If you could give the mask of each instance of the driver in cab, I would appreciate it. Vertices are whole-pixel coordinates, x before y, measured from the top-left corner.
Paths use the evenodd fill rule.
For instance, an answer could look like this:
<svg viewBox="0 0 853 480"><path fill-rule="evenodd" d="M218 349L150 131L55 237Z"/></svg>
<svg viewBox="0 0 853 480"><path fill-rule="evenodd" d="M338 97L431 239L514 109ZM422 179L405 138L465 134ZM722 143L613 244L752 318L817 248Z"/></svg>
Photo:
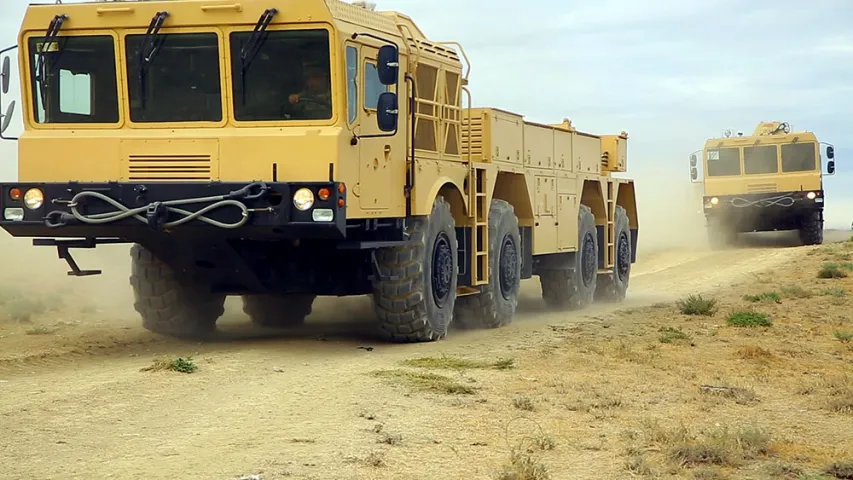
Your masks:
<svg viewBox="0 0 853 480"><path fill-rule="evenodd" d="M327 119L331 118L331 93L330 76L328 70L314 65L309 65L304 68L305 78L305 86L303 90L297 93L291 94L288 99L300 119Z"/></svg>

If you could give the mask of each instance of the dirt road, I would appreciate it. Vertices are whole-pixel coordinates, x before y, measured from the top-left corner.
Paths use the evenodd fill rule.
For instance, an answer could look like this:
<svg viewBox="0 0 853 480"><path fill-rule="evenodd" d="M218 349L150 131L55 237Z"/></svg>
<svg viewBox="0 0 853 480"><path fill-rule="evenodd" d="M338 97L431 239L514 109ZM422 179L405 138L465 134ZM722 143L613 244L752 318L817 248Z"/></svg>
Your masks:
<svg viewBox="0 0 853 480"><path fill-rule="evenodd" d="M50 251L38 258L17 256L4 265L4 283L21 292L61 292L50 309L50 295L42 298L34 314L0 322L0 451L0 478L230 479L257 473L262 478L337 479L488 479L507 454L505 432L509 417L473 415L475 409L495 409L488 404L396 388L369 374L415 356L461 355L486 359L527 355L573 324L594 321L615 308L601 305L572 315L547 312L539 298L538 279L526 282L515 323L497 331L453 332L447 340L431 344L393 345L377 343L364 333L372 317L369 302L364 298L327 300L318 306L305 329L278 335L250 328L234 303L221 321L222 341L192 345L142 332L130 308L125 269L116 268L102 279L64 279L64 265L53 257L46 268L51 277L29 278ZM728 285L753 273L782 266L809 248L752 242L744 247L722 252L683 249L649 254L634 266L628 300L618 308L648 305L686 294ZM139 371L161 355L192 355L199 367L194 374ZM126 263L123 250L79 257L84 266L108 259ZM552 473L552 478L602 478L565 459L573 474ZM393 448L393 436L377 441L381 429L406 432L401 444ZM488 376L503 374L487 372L477 380L488 389ZM553 365L554 369L584 369L584 365Z"/></svg>

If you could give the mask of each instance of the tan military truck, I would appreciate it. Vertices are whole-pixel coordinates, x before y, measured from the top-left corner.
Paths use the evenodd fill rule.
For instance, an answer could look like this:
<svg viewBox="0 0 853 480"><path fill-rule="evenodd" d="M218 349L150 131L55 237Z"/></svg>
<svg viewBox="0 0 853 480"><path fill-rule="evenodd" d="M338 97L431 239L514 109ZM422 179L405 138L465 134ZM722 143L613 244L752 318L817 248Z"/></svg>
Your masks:
<svg viewBox="0 0 853 480"><path fill-rule="evenodd" d="M707 139L702 153L703 209L707 224L709 241L713 247L724 247L735 242L739 233L794 230L798 231L801 242L806 245L821 244L823 240L823 213L825 202L821 153L821 145L814 133L807 131L793 131L787 122L759 122L751 136L735 135L728 129L722 137ZM826 174L831 175L835 173L834 147L826 143ZM698 160L695 152L690 158L691 181L698 181Z"/></svg>
<svg viewBox="0 0 853 480"><path fill-rule="evenodd" d="M637 246L637 213L633 181L610 176L626 170L627 134L597 136L578 131L567 121L554 125L533 124L517 114L490 108L473 108L467 84L470 67L459 44L431 41L407 15L331 0L177 0L28 6L17 44L24 130L18 141L20 180L1 184L2 227L16 237L36 237L34 244L56 246L75 276L99 273L79 269L68 251L108 243L132 243L132 286L145 329L172 336L197 335L213 331L227 295L242 295L245 311L256 324L280 328L304 322L317 296L372 295L379 332L394 342L430 341L445 337L452 322L469 327L500 327L515 315L521 280L538 275L546 303L556 308L580 308L596 300L624 299Z"/></svg>

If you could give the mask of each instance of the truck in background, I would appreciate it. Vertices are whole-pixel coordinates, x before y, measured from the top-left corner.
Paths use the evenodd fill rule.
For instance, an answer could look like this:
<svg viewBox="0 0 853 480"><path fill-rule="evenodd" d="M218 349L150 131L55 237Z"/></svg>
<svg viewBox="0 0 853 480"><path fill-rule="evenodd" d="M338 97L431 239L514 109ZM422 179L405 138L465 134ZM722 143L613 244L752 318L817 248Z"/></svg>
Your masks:
<svg viewBox="0 0 853 480"><path fill-rule="evenodd" d="M724 247L735 242L739 233L796 230L802 243L806 245L822 244L823 240L823 215L825 200L823 181L821 146L826 145L826 175L835 173L834 146L818 141L814 133L807 131L793 131L787 122L759 122L751 136L733 135L731 130L727 130L722 137L708 138L701 153L703 196L703 209L707 224L709 242L715 247ZM690 177L693 182L698 181L700 163L696 153L690 154Z"/></svg>

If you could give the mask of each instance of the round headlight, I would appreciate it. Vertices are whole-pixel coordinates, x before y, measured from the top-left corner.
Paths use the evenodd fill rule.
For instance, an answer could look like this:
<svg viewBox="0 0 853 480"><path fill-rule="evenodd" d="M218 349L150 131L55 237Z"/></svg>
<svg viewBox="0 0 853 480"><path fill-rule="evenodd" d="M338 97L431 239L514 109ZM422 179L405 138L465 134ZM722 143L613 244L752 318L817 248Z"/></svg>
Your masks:
<svg viewBox="0 0 853 480"><path fill-rule="evenodd" d="M40 189L32 188L27 190L24 196L24 202L27 207L34 210L39 208L43 205L44 201L44 196Z"/></svg>
<svg viewBox="0 0 853 480"><path fill-rule="evenodd" d="M806 195L809 200L814 200L816 197L816 193L814 192L808 192L807 195Z"/></svg>
<svg viewBox="0 0 853 480"><path fill-rule="evenodd" d="M718 204L719 200L717 197L712 197L710 201L711 203L711 204L715 205Z"/></svg>
<svg viewBox="0 0 853 480"><path fill-rule="evenodd" d="M294 193L293 201L294 205L298 210L305 211L309 209L313 206L314 202L314 195L312 191L306 188L301 188Z"/></svg>

